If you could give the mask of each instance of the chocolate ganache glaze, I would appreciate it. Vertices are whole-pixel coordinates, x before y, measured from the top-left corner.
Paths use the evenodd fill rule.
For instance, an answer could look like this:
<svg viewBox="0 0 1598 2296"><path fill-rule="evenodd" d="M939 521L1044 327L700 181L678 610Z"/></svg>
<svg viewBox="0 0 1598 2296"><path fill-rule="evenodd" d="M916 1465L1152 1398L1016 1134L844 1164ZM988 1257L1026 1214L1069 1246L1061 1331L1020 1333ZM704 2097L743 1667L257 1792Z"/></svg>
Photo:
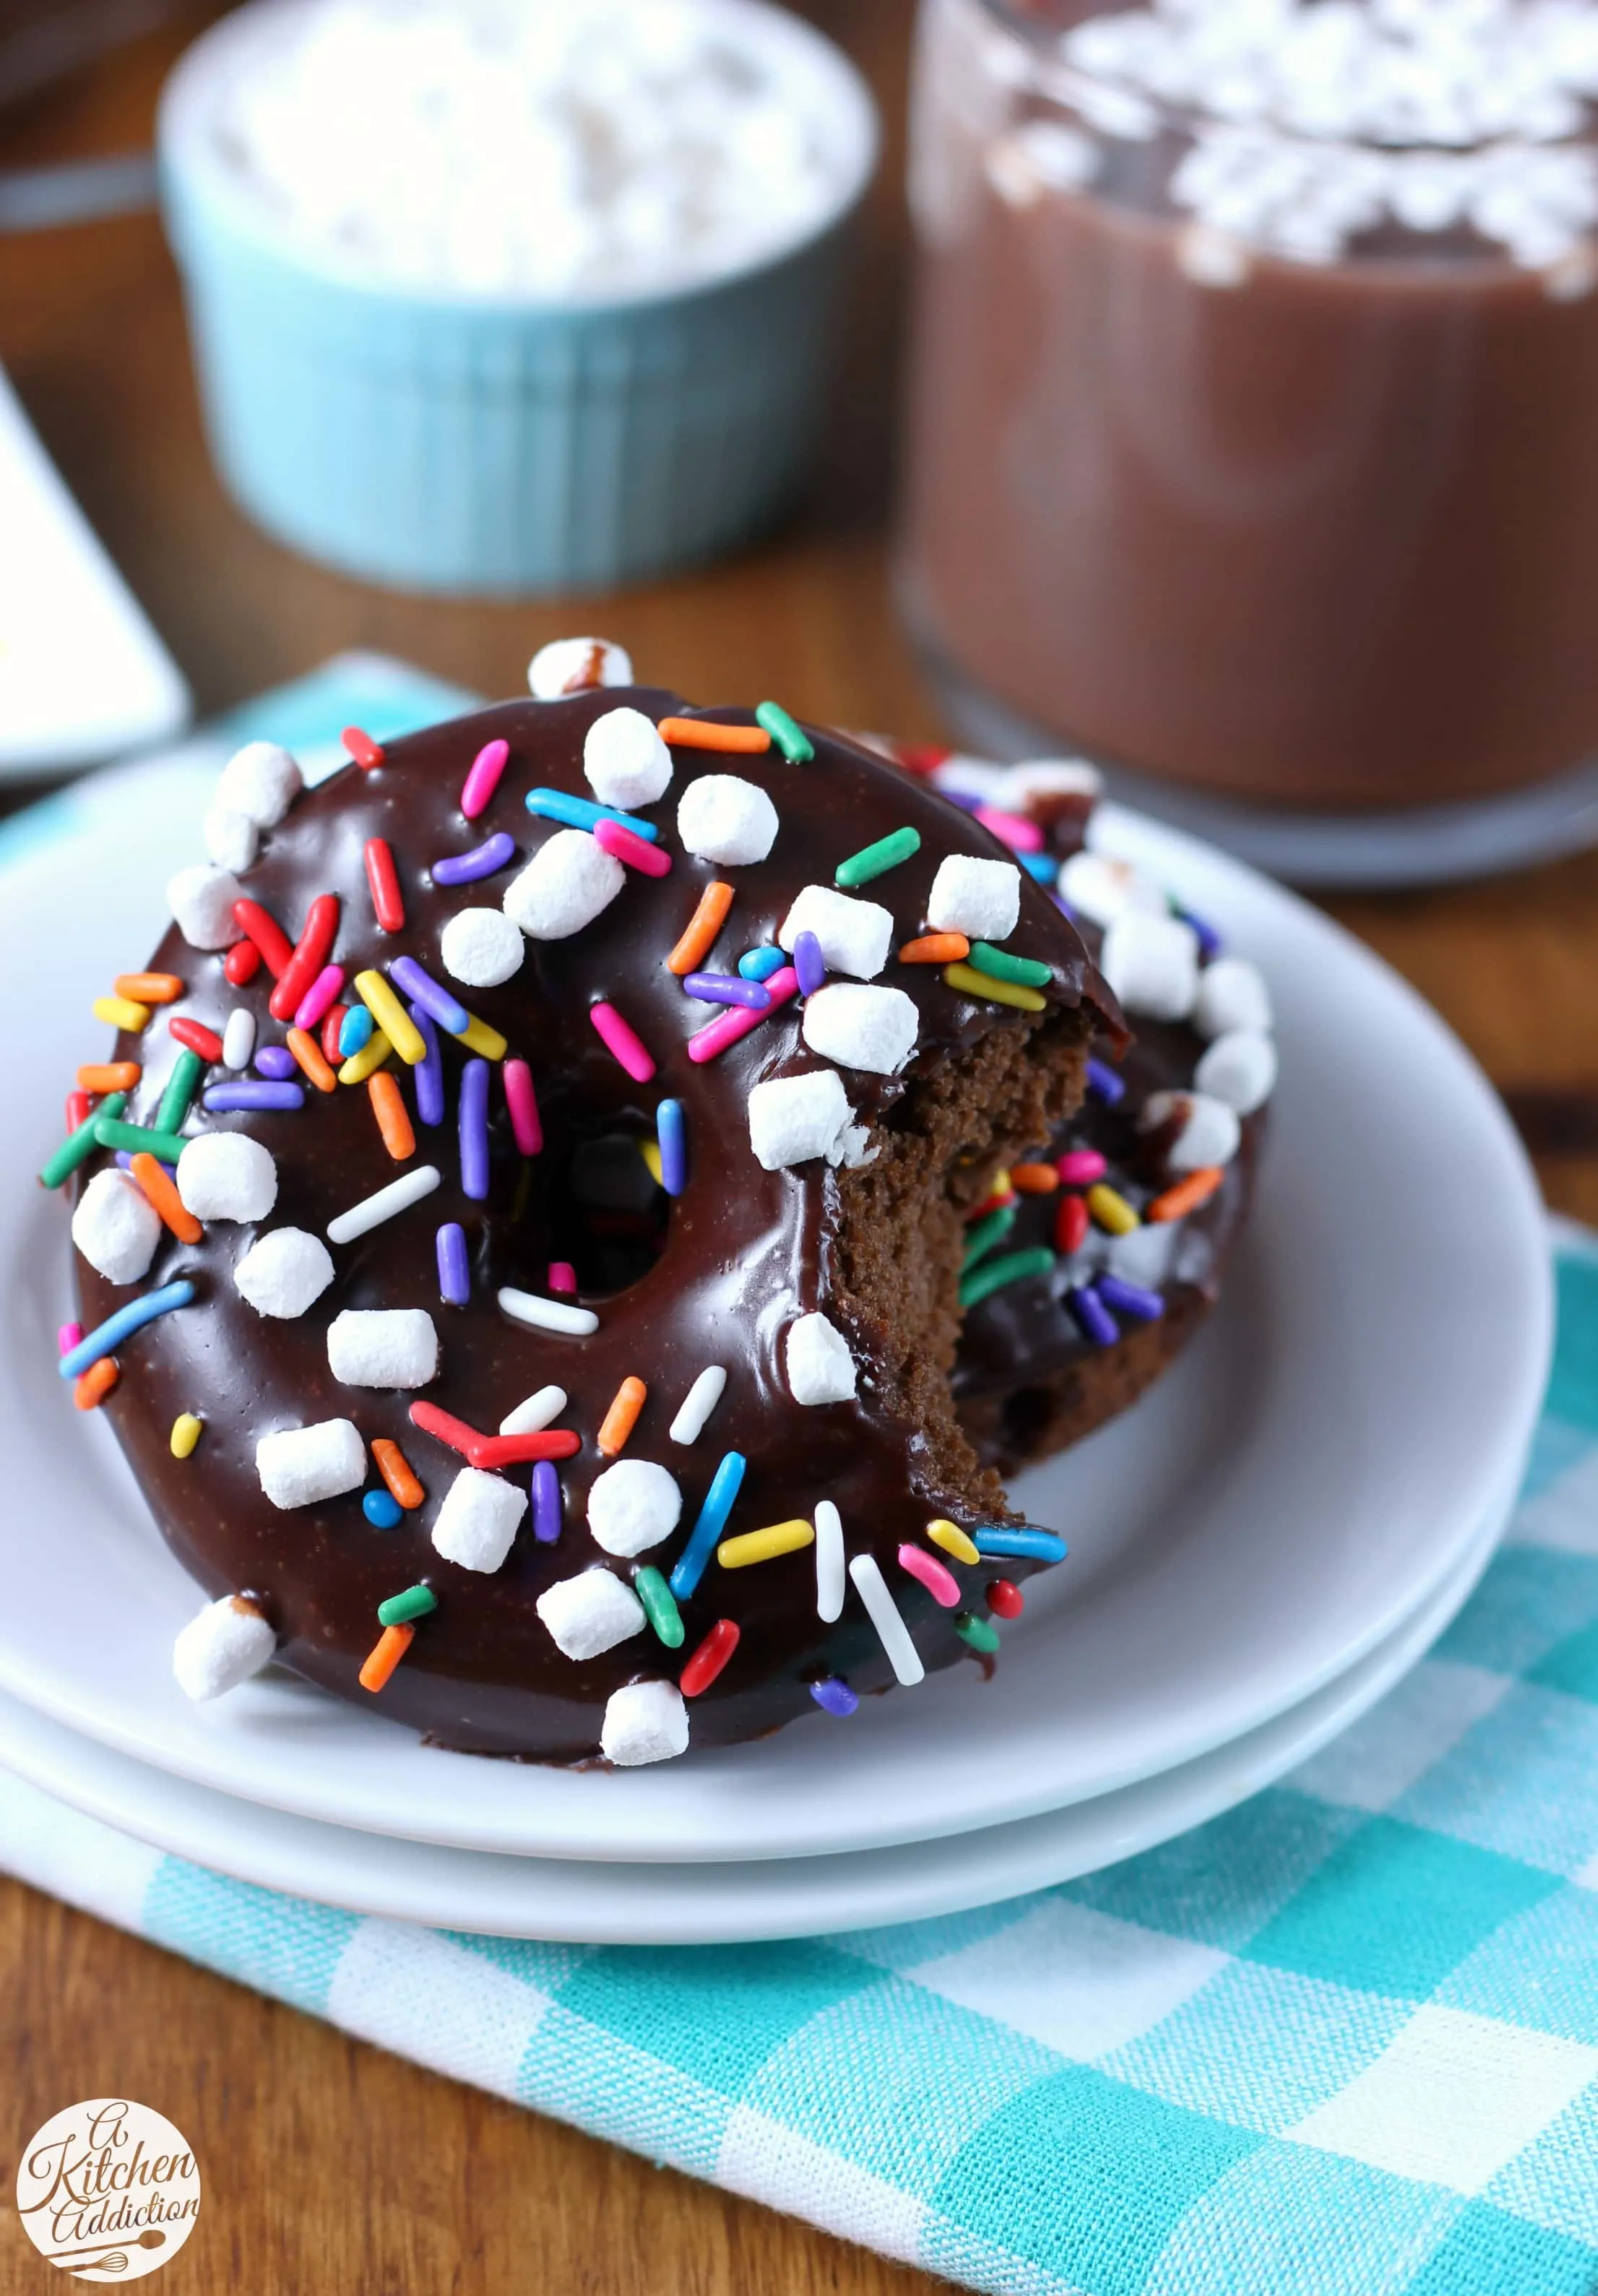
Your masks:
<svg viewBox="0 0 1598 2296"><path fill-rule="evenodd" d="M933 1557L959 1587L949 1609L898 1558L940 1516L968 1530L1016 1521L957 1432L947 1401L960 1222L1004 1161L1078 1102L1089 1035L1125 1042L1118 1005L1050 894L1023 874L1011 951L1050 967L1040 1011L1020 1010L951 988L939 964L899 963L893 952L923 931L931 881L947 857L1012 857L967 814L847 740L809 728L812 762L673 745L674 781L656 810L665 876L629 867L620 894L570 939L530 939L512 979L458 995L532 1070L544 1134L539 1153L518 1152L499 1078L490 1074L488 1195L466 1193L455 1127L467 1049L440 1029L446 1114L430 1128L415 1108L414 1072L389 1061L417 1121L414 1154L391 1161L365 1085L306 1089L300 1108L191 1111L186 1132L247 1132L276 1159L277 1201L259 1226L212 1220L192 1246L165 1229L146 1275L130 1289L78 1264L86 1329L147 1290L186 1276L196 1296L127 1341L107 1410L173 1551L211 1595L247 1596L273 1628L280 1663L356 1702L381 1602L420 1584L438 1598L373 1706L449 1747L575 1763L594 1759L611 1695L639 1679L672 1681L719 1620L737 1625L736 1651L691 1708L694 1745L745 1740L814 1710L813 1685L832 1680L860 1694L894 1679L884 1645L853 1582L834 1623L818 1618L815 1554L807 1548L733 1570L712 1557L682 1605L677 1648L645 1627L594 1658L563 1656L534 1606L550 1584L594 1569L672 1572L725 1454L748 1461L727 1536L840 1509L848 1557L873 1556L929 1670L987 1647L986 1587L1034 1562ZM621 705L659 722L684 707L665 691L615 687L501 706L389 744L369 771L351 766L297 800L241 881L293 939L318 895L340 898L334 958L349 979L407 955L447 985L438 937L460 910L489 906L561 824L527 809L535 785L592 800L582 761L589 726ZM918 1033L902 1074L836 1069L875 1156L850 1169L812 1160L767 1171L752 1153L748 1101L755 1083L816 1070L795 999L702 1065L685 1048L719 1007L692 1001L664 961L711 881L733 886L732 908L702 965L730 974L741 953L771 942L803 887L829 886L847 855L908 827L920 849L857 890L892 911L893 939L879 980L913 999ZM491 1436L524 1397L555 1382L581 1447L561 1461L559 1536L540 1541L525 1514L501 1568L468 1570L435 1551L429 1532L463 1459L410 1418L419 1399ZM427 1495L390 1529L367 1520L360 1490L284 1510L265 1496L255 1449L263 1435L342 1418L399 1445ZM258 1234L291 1226L322 1238L337 1216L412 1168L438 1166L437 1191L333 1252L335 1280L301 1316L259 1316L235 1287L233 1270ZM586 1521L600 1423L627 1378L644 1381L648 1397L622 1456L661 1464L681 1484L679 1527L649 1554L619 1562L599 1549ZM150 1127L181 1049L168 1027L186 1016L219 1033L237 1006L255 1014L260 1046L282 1040L266 966L243 988L173 929L152 962L184 980L184 995L117 1050L143 1070L124 1120ZM438 1373L421 1395L340 1383L329 1367L327 1325L343 1309L427 1308L440 1339ZM780 824L767 859L717 865L684 851L676 808L691 782L728 772L769 793ZM592 1181L627 1138L643 1151L667 1096L685 1111L688 1179L675 1201L594 1207ZM783 1340L797 1317L820 1309L845 1333L858 1370L855 1399L801 1406L788 1387ZM552 1263L566 1260L599 1324L586 1337L522 1327L496 1304L502 1285L547 1297ZM672 1414L709 1365L726 1366L726 1390L693 1444L668 1439ZM635 1082L590 1023L598 1002L612 1004L652 1054L657 1073ZM451 889L429 866L504 832L516 848L497 875ZM402 929L379 929L364 859L370 839L391 848L405 907ZM463 1308L441 1302L435 1237L448 1221L464 1228L471 1294ZM459 800L475 756L499 739L510 758L487 811L468 823ZM169 1431L184 1412L204 1422L193 1455L174 1457ZM917 1232L926 1246L873 1265L877 1246ZM709 725L750 726L747 710L692 712ZM211 1067L204 1092L236 1079Z"/></svg>

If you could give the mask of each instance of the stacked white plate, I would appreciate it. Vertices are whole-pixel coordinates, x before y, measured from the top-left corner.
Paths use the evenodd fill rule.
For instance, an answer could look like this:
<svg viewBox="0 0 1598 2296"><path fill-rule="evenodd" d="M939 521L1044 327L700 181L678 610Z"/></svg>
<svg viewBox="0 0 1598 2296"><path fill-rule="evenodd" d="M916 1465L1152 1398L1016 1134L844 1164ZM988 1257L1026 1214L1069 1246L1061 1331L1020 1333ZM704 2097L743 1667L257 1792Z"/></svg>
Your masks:
<svg viewBox="0 0 1598 2296"><path fill-rule="evenodd" d="M1017 1504L1070 1540L1069 1563L1034 1582L990 1681L972 1664L866 1704L845 1725L819 1715L766 1742L631 1773L566 1773L431 1751L382 1719L272 1672L216 1706L190 1706L169 1676L171 1639L197 1605L102 1423L77 1415L55 1369L55 1327L70 1311L65 1210L34 1186L76 1062L94 1054L88 1002L154 945L171 857L193 847L206 779L182 767L143 767L84 784L53 822L0 855L0 964L12 983L0 1227L0 1448L6 1470L0 1611L0 1759L66 1800L201 1864L353 1909L477 1931L617 1942L707 1942L801 1934L927 1916L1031 1890L1125 1857L1217 1813L1280 1775L1369 1707L1430 1644L1474 1586L1509 1513L1541 1400L1553 1330L1548 1251L1536 1185L1498 1103L1456 1040L1397 978L1305 904L1209 849L1128 813L1105 808L1094 841L1142 865L1270 975L1283 1068L1257 1210L1220 1311L1172 1374L1134 1413L1016 1486Z"/></svg>

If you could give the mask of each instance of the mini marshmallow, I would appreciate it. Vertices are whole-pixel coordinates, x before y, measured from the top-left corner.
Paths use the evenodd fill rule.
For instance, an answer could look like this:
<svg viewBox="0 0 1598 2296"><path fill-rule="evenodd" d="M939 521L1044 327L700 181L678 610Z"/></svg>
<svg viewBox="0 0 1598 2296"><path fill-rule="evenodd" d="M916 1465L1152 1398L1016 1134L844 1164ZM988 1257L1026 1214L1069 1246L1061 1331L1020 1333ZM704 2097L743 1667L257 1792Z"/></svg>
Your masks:
<svg viewBox="0 0 1598 2296"><path fill-rule="evenodd" d="M593 687L626 686L634 683L633 664L627 652L615 642L595 637L582 636L554 640L539 649L529 664L528 683L534 700L551 701Z"/></svg>
<svg viewBox="0 0 1598 2296"><path fill-rule="evenodd" d="M604 1470L594 1480L588 1496L587 1522L592 1537L606 1553L621 1557L635 1556L660 1544L676 1526L681 1515L682 1497L676 1478L661 1465L641 1459L623 1459Z"/></svg>
<svg viewBox="0 0 1598 2296"><path fill-rule="evenodd" d="M1241 1142L1241 1125L1236 1112L1221 1101L1201 1092L1161 1092L1150 1096L1137 1119L1139 1132L1159 1131L1175 1120L1183 1128L1167 1153L1167 1164L1174 1174L1227 1165L1234 1158Z"/></svg>
<svg viewBox="0 0 1598 2296"><path fill-rule="evenodd" d="M256 1043L257 1023L255 1014L244 1006L238 1006L230 1011L225 1028L223 1037L223 1063L232 1070L242 1070L249 1066Z"/></svg>
<svg viewBox="0 0 1598 2296"><path fill-rule="evenodd" d="M1181 1021L1191 1011L1198 988L1199 939L1192 926L1172 916L1129 909L1117 915L1106 931L1099 962L1102 975L1127 1014L1167 1021Z"/></svg>
<svg viewBox="0 0 1598 2296"><path fill-rule="evenodd" d="M611 1694L607 1702L601 1734L601 1751L605 1759L618 1767L636 1767L678 1756L687 1749L690 1729L686 1703L676 1685L657 1679L628 1684Z"/></svg>
<svg viewBox="0 0 1598 2296"><path fill-rule="evenodd" d="M502 906L505 915L530 939L553 940L567 938L582 930L603 911L620 891L627 877L623 865L586 832L564 828L553 833L504 891Z"/></svg>
<svg viewBox="0 0 1598 2296"><path fill-rule="evenodd" d="M886 964L893 939L894 922L891 912L880 904L814 884L804 888L791 906L777 932L779 946L791 954L801 931L814 932L828 969L866 980L874 979Z"/></svg>
<svg viewBox="0 0 1598 2296"><path fill-rule="evenodd" d="M178 1633L172 1651L173 1675L186 1696L198 1702L209 1701L233 1690L260 1671L274 1655L277 1640L271 1627L250 1598L232 1594L205 1607Z"/></svg>
<svg viewBox="0 0 1598 2296"><path fill-rule="evenodd" d="M191 1138L181 1152L176 1169L176 1185L184 1208L199 1220L225 1219L240 1222L256 1222L269 1216L277 1195L277 1171L274 1157L262 1144L246 1134L217 1132Z"/></svg>
<svg viewBox="0 0 1598 2296"><path fill-rule="evenodd" d="M438 1554L461 1567L482 1573L496 1572L506 1560L529 1502L527 1493L497 1474L468 1466L460 1470L446 1494L432 1527L431 1542Z"/></svg>
<svg viewBox="0 0 1598 2296"><path fill-rule="evenodd" d="M358 1488L366 1478L366 1454L359 1431L348 1418L338 1418L309 1425L280 1431L259 1438L256 1447L257 1469L264 1493L275 1506L285 1510L300 1507Z"/></svg>
<svg viewBox="0 0 1598 2296"><path fill-rule="evenodd" d="M709 774L688 784L677 809L677 832L687 852L722 865L750 865L766 859L778 833L779 816L768 794L753 783L735 775Z"/></svg>
<svg viewBox="0 0 1598 2296"><path fill-rule="evenodd" d="M1028 817L1046 812L1053 802L1079 800L1092 805L1102 792L1102 775L1097 767L1082 759L1038 759L1022 760L1004 769L995 788L993 801L999 808Z"/></svg>
<svg viewBox="0 0 1598 2296"><path fill-rule="evenodd" d="M133 1283L146 1275L163 1232L161 1218L136 1183L119 1169L105 1169L95 1174L87 1184L74 1212L70 1226L71 1240L84 1257L108 1283L119 1285Z"/></svg>
<svg viewBox="0 0 1598 2296"><path fill-rule="evenodd" d="M885 1075L897 1074L915 1050L919 1015L914 1000L901 989L839 982L821 988L806 1000L801 1025L804 1041L815 1054L844 1065Z"/></svg>
<svg viewBox="0 0 1598 2296"><path fill-rule="evenodd" d="M758 1083L750 1092L748 1106L750 1142L757 1159L766 1170L774 1170L821 1156L835 1163L844 1152L842 1135L855 1115L840 1078L830 1068Z"/></svg>
<svg viewBox="0 0 1598 2296"><path fill-rule="evenodd" d="M597 1656L642 1631L646 1624L644 1610L633 1590L608 1570L597 1566L549 1586L535 1604L538 1614L559 1650L570 1660L582 1660Z"/></svg>
<svg viewBox="0 0 1598 2296"><path fill-rule="evenodd" d="M1020 916L1021 872L1014 864L963 854L946 857L935 874L927 906L928 923L933 931L958 931L971 939L1001 942L1015 931Z"/></svg>
<svg viewBox="0 0 1598 2296"><path fill-rule="evenodd" d="M283 820L304 785L300 768L291 754L277 744L259 740L245 744L229 760L219 777L214 803L217 807L243 815L260 828L272 829Z"/></svg>
<svg viewBox="0 0 1598 2296"><path fill-rule="evenodd" d="M295 1227L284 1227L258 1238L234 1267L234 1282L240 1293L261 1316L291 1320L303 1315L333 1280L335 1272L332 1258L319 1237Z"/></svg>
<svg viewBox="0 0 1598 2296"><path fill-rule="evenodd" d="M1234 957L1218 957L1201 972L1192 1018L1197 1029L1209 1039L1240 1029L1267 1031L1272 1028L1272 1009L1268 988L1261 971L1249 960Z"/></svg>
<svg viewBox="0 0 1598 2296"><path fill-rule="evenodd" d="M1103 1236L1096 1230L1090 1232L1102 1242L1101 1264L1121 1279L1151 1290L1160 1290L1170 1278L1183 1230L1180 1220L1144 1224L1120 1235Z"/></svg>
<svg viewBox="0 0 1598 2296"><path fill-rule="evenodd" d="M1196 1089L1224 1103L1242 1117L1252 1113L1268 1099L1275 1085L1279 1069L1273 1038L1260 1030L1242 1029L1226 1032L1214 1039L1201 1060L1193 1075Z"/></svg>
<svg viewBox="0 0 1598 2296"><path fill-rule="evenodd" d="M252 866L258 856L260 834L258 825L247 814L217 804L207 810L202 821L202 833L209 859L217 865L230 872L246 871Z"/></svg>
<svg viewBox="0 0 1598 2296"><path fill-rule="evenodd" d="M343 1311L333 1319L327 1332L327 1357L333 1378L341 1383L383 1389L411 1389L425 1385L437 1375L439 1345L431 1315L421 1308Z"/></svg>
<svg viewBox="0 0 1598 2296"><path fill-rule="evenodd" d="M186 942L194 948L209 951L228 948L243 936L233 915L233 905L243 896L243 890L232 872L208 863L196 865L178 872L167 882L166 896L169 910Z"/></svg>
<svg viewBox="0 0 1598 2296"><path fill-rule="evenodd" d="M455 980L471 987L493 987L508 980L520 969L527 952L522 932L504 912L483 906L472 906L455 914L442 929L439 947L444 968Z"/></svg>
<svg viewBox="0 0 1598 2296"><path fill-rule="evenodd" d="M619 707L596 718L589 727L584 745L584 774L602 804L626 809L651 804L663 796L674 775L671 753L653 722L635 708Z"/></svg>
<svg viewBox="0 0 1598 2296"><path fill-rule="evenodd" d="M1130 911L1168 916L1168 903L1160 890L1130 864L1097 852L1083 851L1071 855L1061 867L1057 888L1074 914L1105 928L1124 913Z"/></svg>
<svg viewBox="0 0 1598 2296"><path fill-rule="evenodd" d="M791 1392L798 1404L810 1406L853 1399L856 1392L856 1366L847 1341L824 1314L814 1312L798 1318L787 1331L784 1351L786 1374Z"/></svg>

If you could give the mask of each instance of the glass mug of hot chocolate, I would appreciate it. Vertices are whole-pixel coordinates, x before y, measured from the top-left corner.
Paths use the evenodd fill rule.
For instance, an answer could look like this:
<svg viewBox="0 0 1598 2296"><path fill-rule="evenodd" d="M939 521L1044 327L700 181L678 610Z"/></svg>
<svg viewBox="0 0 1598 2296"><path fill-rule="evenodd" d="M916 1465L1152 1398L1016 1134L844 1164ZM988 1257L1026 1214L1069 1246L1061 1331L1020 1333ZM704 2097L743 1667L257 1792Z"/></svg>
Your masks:
<svg viewBox="0 0 1598 2296"><path fill-rule="evenodd" d="M1598 837L1598 13L1594 0L1181 0L1110 12L1076 0L922 0L913 104L911 195L919 251L906 488L898 564L902 603L963 739L1010 757L1075 747L1106 765L1124 794L1311 882L1404 881L1504 865Z"/></svg>

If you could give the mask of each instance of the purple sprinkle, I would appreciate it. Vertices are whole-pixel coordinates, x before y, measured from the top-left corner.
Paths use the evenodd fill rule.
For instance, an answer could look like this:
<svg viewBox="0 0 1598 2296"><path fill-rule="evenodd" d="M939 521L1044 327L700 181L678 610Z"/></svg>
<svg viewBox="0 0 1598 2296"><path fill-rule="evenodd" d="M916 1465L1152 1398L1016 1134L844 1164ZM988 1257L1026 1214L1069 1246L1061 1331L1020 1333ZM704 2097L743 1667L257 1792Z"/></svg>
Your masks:
<svg viewBox="0 0 1598 2296"><path fill-rule="evenodd" d="M471 1014L412 957L403 956L395 959L388 968L394 984L450 1034L460 1036L471 1026Z"/></svg>
<svg viewBox="0 0 1598 2296"><path fill-rule="evenodd" d="M680 1101L668 1098L660 1103L657 1112L657 1136L660 1162L660 1184L666 1193L673 1198L683 1195L686 1184L686 1143L684 1111Z"/></svg>
<svg viewBox="0 0 1598 2296"><path fill-rule="evenodd" d="M243 1081L209 1088L203 1097L203 1106L208 1112L278 1111L296 1111L304 1107L304 1087L297 1083Z"/></svg>
<svg viewBox="0 0 1598 2296"><path fill-rule="evenodd" d="M444 857L431 865L430 873L436 884L454 886L474 882L497 872L516 857L516 841L506 832L498 832L468 853Z"/></svg>
<svg viewBox="0 0 1598 2296"><path fill-rule="evenodd" d="M1201 960L1206 963L1212 961L1221 951L1223 944L1220 934L1202 918L1187 909L1177 910L1178 917L1192 928L1198 938Z"/></svg>
<svg viewBox="0 0 1598 2296"><path fill-rule="evenodd" d="M124 1171L131 1170L134 1160L132 1154L126 1151L116 1151L115 1160L118 1167ZM170 1178L176 1178L176 1165L162 1162L160 1166L161 1170Z"/></svg>
<svg viewBox="0 0 1598 2296"><path fill-rule="evenodd" d="M1165 1314L1165 1301L1159 1292L1128 1282L1110 1273L1096 1277L1094 1288L1101 1300L1117 1313L1145 1323L1160 1319Z"/></svg>
<svg viewBox="0 0 1598 2296"><path fill-rule="evenodd" d="M1070 1289L1066 1296L1071 1312L1086 1338L1097 1346L1109 1347L1119 1339L1119 1329L1094 1285L1084 1285Z"/></svg>
<svg viewBox="0 0 1598 2296"><path fill-rule="evenodd" d="M553 1543L558 1538L561 1527L561 1493L557 1468L552 1460L539 1460L533 1464L531 1478L532 1519L535 1539L541 1543Z"/></svg>
<svg viewBox="0 0 1598 2296"><path fill-rule="evenodd" d="M283 1081L296 1075L297 1066L292 1054L286 1046L269 1044L259 1048L255 1056L254 1065L261 1076L274 1081Z"/></svg>
<svg viewBox="0 0 1598 2296"><path fill-rule="evenodd" d="M823 1710L834 1717L846 1718L854 1713L859 1702L857 1696L840 1677L827 1677L809 1685L811 1696Z"/></svg>
<svg viewBox="0 0 1598 2296"><path fill-rule="evenodd" d="M798 979L799 994L806 998L824 986L826 969L818 938L812 931L801 931L797 935L792 954L792 962Z"/></svg>
<svg viewBox="0 0 1598 2296"><path fill-rule="evenodd" d="M440 1296L447 1304L462 1308L469 1306L471 1296L471 1275L464 1230L460 1224L452 1222L441 1225L437 1233L437 1258Z"/></svg>
<svg viewBox="0 0 1598 2296"><path fill-rule="evenodd" d="M461 1078L458 1112L462 1185L465 1195L477 1201L488 1197L489 1168L488 1117L489 1063L485 1058L471 1058L466 1063Z"/></svg>
<svg viewBox="0 0 1598 2296"><path fill-rule="evenodd" d="M958 808L969 814L973 814L980 808L991 802L990 796L954 786L947 786L940 783L935 783L938 794Z"/></svg>
<svg viewBox="0 0 1598 2296"><path fill-rule="evenodd" d="M733 975L709 972L692 972L684 977L682 984L684 993L696 1000L726 1005L734 1005L755 1011L766 1011L773 1003L769 990L758 981Z"/></svg>
<svg viewBox="0 0 1598 2296"><path fill-rule="evenodd" d="M1109 1105L1115 1106L1123 1099L1127 1088L1125 1079L1112 1068L1091 1056L1086 1062L1086 1078L1088 1093Z"/></svg>
<svg viewBox="0 0 1598 2296"><path fill-rule="evenodd" d="M423 1060L412 1070L419 1120L426 1126L436 1127L444 1121L446 1111L445 1080L435 1025L430 1015L416 1003L409 1005L409 1015L422 1037L427 1049Z"/></svg>

